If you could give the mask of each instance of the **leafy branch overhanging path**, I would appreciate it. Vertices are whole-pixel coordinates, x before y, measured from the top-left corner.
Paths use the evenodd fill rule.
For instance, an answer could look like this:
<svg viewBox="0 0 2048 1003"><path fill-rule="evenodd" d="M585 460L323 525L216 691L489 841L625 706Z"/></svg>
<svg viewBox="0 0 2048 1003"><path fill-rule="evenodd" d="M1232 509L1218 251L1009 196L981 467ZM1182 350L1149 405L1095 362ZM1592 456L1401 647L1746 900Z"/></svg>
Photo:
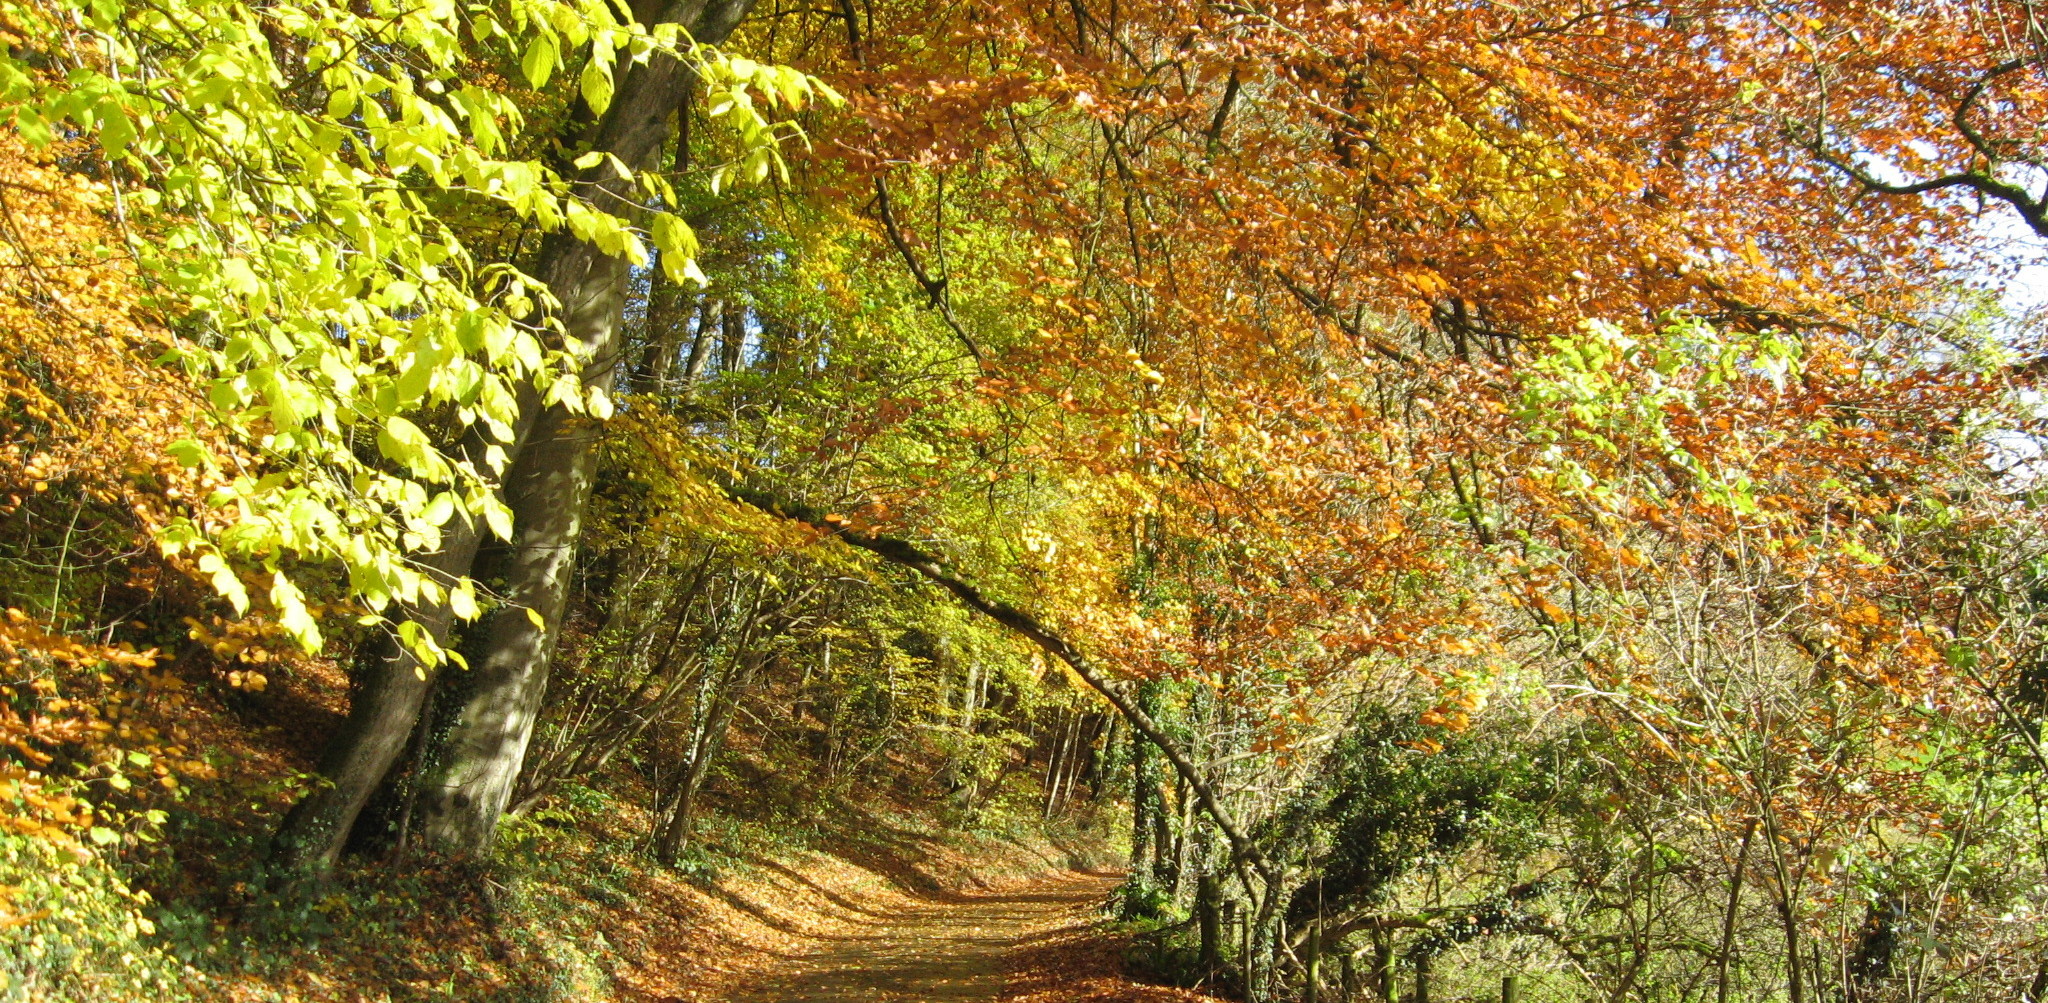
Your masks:
<svg viewBox="0 0 2048 1003"><path fill-rule="evenodd" d="M1279 875L1219 799L1212 785L1183 749L1159 724L1063 637L1032 615L991 597L946 567L939 559L906 541L858 532L805 505L740 485L713 471L713 475L735 499L781 517L801 522L853 546L915 571L950 592L963 603L1016 632L1070 667L1085 683L1104 697L1134 729L1159 749L1194 794L1202 808L1229 842L1234 866L1255 868L1269 889L1279 884ZM1248 891L1254 886L1248 875L1240 875Z"/></svg>

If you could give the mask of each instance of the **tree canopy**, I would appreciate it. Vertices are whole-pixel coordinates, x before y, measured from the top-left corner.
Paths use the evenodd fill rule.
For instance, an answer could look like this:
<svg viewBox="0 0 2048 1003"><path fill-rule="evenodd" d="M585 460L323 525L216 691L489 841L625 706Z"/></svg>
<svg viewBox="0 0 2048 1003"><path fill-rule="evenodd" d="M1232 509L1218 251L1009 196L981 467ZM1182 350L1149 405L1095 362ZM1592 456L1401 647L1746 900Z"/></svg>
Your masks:
<svg viewBox="0 0 2048 1003"><path fill-rule="evenodd" d="M2043 997L2044 775L2040 380L2048 364L2029 278L2048 234L2048 42L2032 4L1847 2L1003 2L22 0L0 4L0 317L0 590L0 727L1 967L26 999L84 993L101 978L207 994L225 972L151 929L290 926L340 880L374 887L377 860L505 861L540 838L535 819L627 818L651 867L690 869L718 846L704 827L760 797L802 817L893 798L967 829L1035 824L1117 845L1129 865L1120 917L1153 941L1148 973L1262 1001L1428 986L1477 998L1514 973L1537 999L1869 1001Z"/></svg>

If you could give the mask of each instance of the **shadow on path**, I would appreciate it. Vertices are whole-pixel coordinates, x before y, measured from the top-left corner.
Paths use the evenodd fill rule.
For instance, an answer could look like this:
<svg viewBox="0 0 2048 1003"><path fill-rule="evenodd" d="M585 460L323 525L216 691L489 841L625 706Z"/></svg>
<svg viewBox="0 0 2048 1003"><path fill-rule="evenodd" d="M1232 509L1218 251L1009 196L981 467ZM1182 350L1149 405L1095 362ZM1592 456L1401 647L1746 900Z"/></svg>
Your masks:
<svg viewBox="0 0 2048 1003"><path fill-rule="evenodd" d="M1008 891L955 894L876 918L866 930L821 944L817 950L778 966L750 985L735 987L729 1003L828 1003L870 1001L885 1003L992 1001L1002 995L1010 955L1023 945L1093 909L1116 884L1117 876L1072 871L1055 873L1032 885Z"/></svg>

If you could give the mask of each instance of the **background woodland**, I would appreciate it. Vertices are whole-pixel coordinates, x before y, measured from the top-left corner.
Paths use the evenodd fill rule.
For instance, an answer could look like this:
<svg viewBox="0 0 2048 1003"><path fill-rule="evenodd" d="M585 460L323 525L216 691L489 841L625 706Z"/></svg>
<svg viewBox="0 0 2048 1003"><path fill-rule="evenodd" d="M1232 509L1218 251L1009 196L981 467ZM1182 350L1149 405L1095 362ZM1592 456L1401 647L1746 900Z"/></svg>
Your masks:
<svg viewBox="0 0 2048 1003"><path fill-rule="evenodd" d="M2048 346L2028 295L2048 223L2048 30L2033 0L1169 2L1162 0L426 0L0 0L0 998L295 999L300 971L387 998L632 999L599 915L658 882L706 880L764 849L861 844L890 829L1054 843L1129 868L1112 908L1144 977L1244 999L1493 999L1512 974L1525 1001L1997 1001L2048 997L2048 556L2037 471Z"/></svg>

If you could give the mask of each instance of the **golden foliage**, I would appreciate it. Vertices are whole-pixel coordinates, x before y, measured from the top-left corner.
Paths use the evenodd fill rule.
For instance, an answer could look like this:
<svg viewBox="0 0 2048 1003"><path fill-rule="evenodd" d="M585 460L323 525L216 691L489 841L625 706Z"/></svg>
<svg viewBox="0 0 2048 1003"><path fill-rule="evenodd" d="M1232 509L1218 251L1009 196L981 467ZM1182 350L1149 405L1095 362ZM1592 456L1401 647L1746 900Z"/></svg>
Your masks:
<svg viewBox="0 0 2048 1003"><path fill-rule="evenodd" d="M52 158L30 153L15 136L0 136L0 287L0 323L11 335L0 347L0 436L11 448L0 449L0 514L7 514L33 496L67 485L92 504L119 506L149 529L161 522L168 508L201 499L209 486L169 457L165 448L190 434L202 402L181 375L154 360L173 344L168 334L138 309L140 281L111 216L119 218L119 197L108 185L63 170Z"/></svg>
<svg viewBox="0 0 2048 1003"><path fill-rule="evenodd" d="M10 334L0 349L0 538L16 567L38 568L44 551L53 552L55 569L41 610L9 607L0 618L0 658L8 683L0 688L0 831L47 840L86 855L86 841L112 843L133 813L113 811L84 799L94 787L129 801L138 780L174 789L177 775L210 772L156 724L181 685L156 670L156 650L103 641L126 624L101 624L105 611L78 604L77 555L91 549L103 586L145 594L174 585L145 544L149 533L173 512L189 511L210 486L166 455L167 445L190 434L200 402L179 372L155 363L171 337L139 307L141 287L118 226L121 200L109 186L68 171L54 157L32 154L13 136L0 136L0 325ZM0 922L21 921L3 903Z"/></svg>

